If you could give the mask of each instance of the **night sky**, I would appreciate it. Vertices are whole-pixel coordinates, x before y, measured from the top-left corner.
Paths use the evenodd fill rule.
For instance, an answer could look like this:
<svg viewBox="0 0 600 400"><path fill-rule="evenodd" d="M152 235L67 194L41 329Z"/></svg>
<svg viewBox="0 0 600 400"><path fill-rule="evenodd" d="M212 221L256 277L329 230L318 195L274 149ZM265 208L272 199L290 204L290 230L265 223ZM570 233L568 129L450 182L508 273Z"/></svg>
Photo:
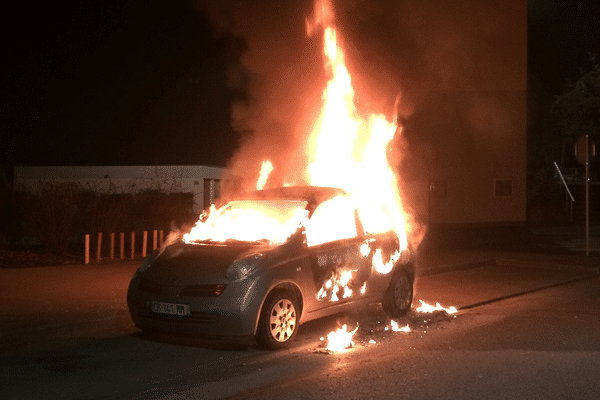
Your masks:
<svg viewBox="0 0 600 400"><path fill-rule="evenodd" d="M227 67L243 52L244 40L225 34L216 36L205 14L185 1L111 1L97 2L47 2L34 6L29 3L19 3L12 17L18 30L4 39L9 45L8 70L4 80L3 98L4 130L8 134L3 141L3 162L12 165L135 165L192 164L223 165L237 144L237 137L229 127L230 106L237 93L227 86Z"/></svg>
<svg viewBox="0 0 600 400"><path fill-rule="evenodd" d="M100 2L80 2L76 5L43 2L40 6L19 2L4 16L14 28L4 38L6 52L2 96L2 165L227 165L239 146L255 140L248 130L283 132L290 128L285 122L273 123L268 121L297 121L297 115L311 114L310 102L295 107L289 115L263 119L259 125L247 122L256 116L247 115L249 109L260 112L261 93L285 91L309 98L319 98L323 83L319 42L305 39L304 20L312 11L312 1L302 0L291 2L274 1L248 2L237 0L214 2L109 0ZM555 0L528 0L528 133L540 143L557 135L555 121L548 111L555 96L563 92L568 79L575 80L586 66L588 50L600 55L600 7L597 1ZM405 90L410 103L417 103L421 80L413 79L413 86L402 84L402 73L419 70L419 48L399 40L389 40L397 31L386 1L347 1L339 10L340 28L349 38L349 53L363 67L374 60L385 67L368 82L357 81L358 86L387 81L391 92ZM273 82L267 67L287 68L289 75L284 82ZM374 93L383 108L393 104L394 94ZM406 2L398 2L397 7L403 7L403 22L410 22L413 15ZM282 139L273 146L286 146L286 139ZM367 54L364 45L365 37L370 40ZM254 103L259 107L238 107Z"/></svg>
<svg viewBox="0 0 600 400"><path fill-rule="evenodd" d="M559 126L559 115L549 111L556 98L567 90L567 82L574 81L590 70L592 65L589 60L590 53L600 57L600 2L579 0L572 1L560 0L556 1L536 0L528 0L528 133L531 159L533 163L532 151L547 155L542 159L547 162L555 161L560 162L561 130ZM565 167L574 167L578 165L575 159L573 150L569 146ZM592 168L599 166L597 158L592 164Z"/></svg>

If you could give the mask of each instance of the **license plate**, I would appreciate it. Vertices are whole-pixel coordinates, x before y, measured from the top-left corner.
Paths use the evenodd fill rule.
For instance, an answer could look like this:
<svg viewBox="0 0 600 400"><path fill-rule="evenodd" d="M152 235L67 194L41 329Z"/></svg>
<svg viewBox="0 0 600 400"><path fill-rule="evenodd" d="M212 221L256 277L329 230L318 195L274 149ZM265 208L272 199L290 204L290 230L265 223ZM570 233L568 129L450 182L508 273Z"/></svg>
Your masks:
<svg viewBox="0 0 600 400"><path fill-rule="evenodd" d="M190 316L191 314L190 305L186 304L169 303L154 301L150 301L150 308L153 312L166 315L185 316Z"/></svg>

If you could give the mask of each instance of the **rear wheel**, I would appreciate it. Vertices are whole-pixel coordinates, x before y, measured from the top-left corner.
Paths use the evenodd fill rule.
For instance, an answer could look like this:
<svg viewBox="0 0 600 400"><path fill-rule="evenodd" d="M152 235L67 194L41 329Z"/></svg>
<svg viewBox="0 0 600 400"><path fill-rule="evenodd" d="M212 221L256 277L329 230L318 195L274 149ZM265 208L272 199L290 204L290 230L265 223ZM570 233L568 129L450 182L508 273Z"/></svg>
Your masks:
<svg viewBox="0 0 600 400"><path fill-rule="evenodd" d="M384 310L390 317L400 317L406 314L410 310L413 296L413 283L407 271L403 269L397 269L393 274L389 287L385 294L382 304Z"/></svg>
<svg viewBox="0 0 600 400"><path fill-rule="evenodd" d="M260 315L256 338L260 345L268 349L280 349L289 347L297 333L298 327L298 307L296 297L286 291L280 290L275 290L267 298Z"/></svg>

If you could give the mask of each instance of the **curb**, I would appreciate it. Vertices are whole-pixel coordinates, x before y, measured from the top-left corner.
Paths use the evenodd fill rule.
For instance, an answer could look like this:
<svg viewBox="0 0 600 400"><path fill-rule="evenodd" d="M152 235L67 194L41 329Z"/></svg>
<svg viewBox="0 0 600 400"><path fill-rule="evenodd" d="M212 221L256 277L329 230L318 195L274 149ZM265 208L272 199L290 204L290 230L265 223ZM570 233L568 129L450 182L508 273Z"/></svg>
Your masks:
<svg viewBox="0 0 600 400"><path fill-rule="evenodd" d="M431 276L489 266L510 265L524 268L553 270L557 271L586 273L594 275L600 275L600 268L588 267L570 264L558 263L553 263L542 261L531 261L509 258L491 258L480 261L470 262L430 268L419 273L417 273L417 277L422 277Z"/></svg>
<svg viewBox="0 0 600 400"><path fill-rule="evenodd" d="M420 272L421 273L417 273L417 277L421 277L437 275L464 270L466 270L489 266L497 265L496 259L484 259L486 260L450 265L430 268Z"/></svg>
<svg viewBox="0 0 600 400"><path fill-rule="evenodd" d="M588 267L570 264L557 263L553 263L541 261L528 261L516 259L508 258L496 258L495 261L496 265L512 265L521 267L526 268L536 268L560 271L567 271L587 273L598 275L600 274L600 268Z"/></svg>
<svg viewBox="0 0 600 400"><path fill-rule="evenodd" d="M565 281L552 284L537 288L535 288L504 296L488 300L483 301L468 305L460 307L459 310L467 310L489 304L513 298L528 294L537 292L551 288L562 286L575 282L589 278L589 276L578 276L576 277Z"/></svg>

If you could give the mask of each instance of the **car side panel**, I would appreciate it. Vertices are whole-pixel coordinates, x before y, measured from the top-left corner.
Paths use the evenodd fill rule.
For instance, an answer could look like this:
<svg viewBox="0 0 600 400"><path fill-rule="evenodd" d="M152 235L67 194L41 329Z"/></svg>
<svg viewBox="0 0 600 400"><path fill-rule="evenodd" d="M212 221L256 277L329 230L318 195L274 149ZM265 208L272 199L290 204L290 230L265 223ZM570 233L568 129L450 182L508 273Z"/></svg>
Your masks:
<svg viewBox="0 0 600 400"><path fill-rule="evenodd" d="M310 259L315 291L312 295L313 299L313 307L307 308L308 314L324 309L360 299L366 295L360 293L361 286L368 278L370 271L370 264L367 258L361 254L362 239L354 238L320 245L310 249ZM353 293L344 298L345 293L342 289L334 295L333 288L345 271L351 271L352 277L347 285ZM325 286L328 281L332 281L332 287ZM322 295L318 294L323 289Z"/></svg>

